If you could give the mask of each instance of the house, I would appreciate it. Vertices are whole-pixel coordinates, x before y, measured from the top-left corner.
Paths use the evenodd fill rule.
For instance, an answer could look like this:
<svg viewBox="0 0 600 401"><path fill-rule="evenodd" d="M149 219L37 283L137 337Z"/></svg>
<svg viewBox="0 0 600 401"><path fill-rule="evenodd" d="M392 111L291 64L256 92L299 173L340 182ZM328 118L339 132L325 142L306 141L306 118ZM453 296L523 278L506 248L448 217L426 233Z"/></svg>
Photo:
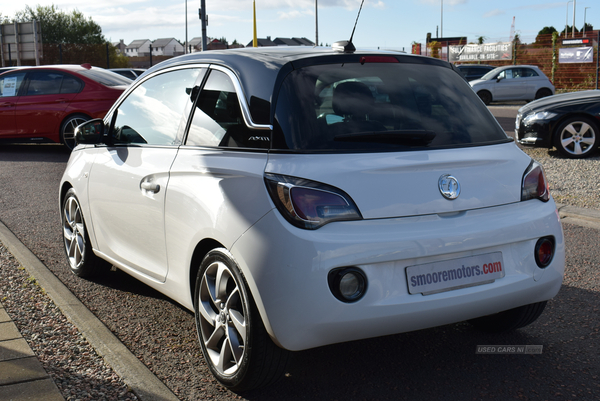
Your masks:
<svg viewBox="0 0 600 401"><path fill-rule="evenodd" d="M269 35L266 39L257 39L258 47L273 46L316 46L313 42L306 38L275 38L273 41ZM254 42L250 42L247 47L252 47Z"/></svg>
<svg viewBox="0 0 600 401"><path fill-rule="evenodd" d="M161 38L156 40L152 42L152 56L175 56L179 55L184 54L184 47L180 42L173 38Z"/></svg>
<svg viewBox="0 0 600 401"><path fill-rule="evenodd" d="M116 53L120 55L125 55L125 50L127 46L125 44L123 39L120 39L120 42L113 42L112 44L116 49Z"/></svg>
<svg viewBox="0 0 600 401"><path fill-rule="evenodd" d="M304 37L300 38L291 38L295 41L299 43L299 45L304 46L315 46L315 43L308 39Z"/></svg>
<svg viewBox="0 0 600 401"><path fill-rule="evenodd" d="M268 37L265 39L257 38L257 47L277 46L277 44L272 41L270 36L266 36ZM250 41L247 46L248 47L253 47L253 41Z"/></svg>
<svg viewBox="0 0 600 401"><path fill-rule="evenodd" d="M153 43L147 39L142 39L140 40L135 40L130 43L125 49L125 55L129 57L135 57L139 56L141 57L150 55L150 45Z"/></svg>
<svg viewBox="0 0 600 401"><path fill-rule="evenodd" d="M239 44L234 39L234 43L230 44L226 41L218 40L220 39L215 39L207 38L207 50L227 49L244 47L243 45ZM202 51L202 37L195 37L188 42L188 46L191 48L190 52L195 52Z"/></svg>

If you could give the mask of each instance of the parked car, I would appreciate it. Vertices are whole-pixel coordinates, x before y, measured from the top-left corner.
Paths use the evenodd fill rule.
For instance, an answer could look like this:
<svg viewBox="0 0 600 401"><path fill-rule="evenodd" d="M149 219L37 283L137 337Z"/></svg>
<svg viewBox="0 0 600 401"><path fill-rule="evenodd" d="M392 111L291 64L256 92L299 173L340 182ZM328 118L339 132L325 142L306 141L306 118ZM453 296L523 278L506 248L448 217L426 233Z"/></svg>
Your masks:
<svg viewBox="0 0 600 401"><path fill-rule="evenodd" d="M486 105L490 104L493 101L507 101L522 100L529 101L553 95L555 92L555 88L548 78L537 66L529 65L509 65L496 68L487 73L480 79L469 81L472 88Z"/></svg>
<svg viewBox="0 0 600 401"><path fill-rule="evenodd" d="M496 68L496 67L490 65L480 64L461 64L456 66L463 75L467 81L471 81L477 79L479 79L487 73L492 70Z"/></svg>
<svg viewBox="0 0 600 401"><path fill-rule="evenodd" d="M532 102L520 108L515 121L515 135L520 144L548 148L555 147L563 155L569 158L584 158L594 154L600 143L599 139L600 131L600 89L560 94Z"/></svg>
<svg viewBox="0 0 600 401"><path fill-rule="evenodd" d="M102 259L153 287L195 313L200 344L209 369L222 384L236 391L267 385L281 376L290 351L466 321L488 331L514 330L534 322L561 286L565 254L562 227L541 166L520 150L450 63L429 57L374 51L354 51L341 43L332 49L285 47L200 52L173 58L151 68L119 98L103 120L93 120L77 127L78 146L73 150L59 188L64 244L71 271L82 277L101 273Z"/></svg>
<svg viewBox="0 0 600 401"><path fill-rule="evenodd" d="M109 70L112 71L123 76L132 80L134 80L146 71L146 69L136 68L113 68Z"/></svg>
<svg viewBox="0 0 600 401"><path fill-rule="evenodd" d="M0 141L19 142L52 142L63 143L70 148L74 147L74 128L81 123L91 119L103 117L115 101L132 81L112 72L86 64L80 65L58 65L15 69L0 75Z"/></svg>

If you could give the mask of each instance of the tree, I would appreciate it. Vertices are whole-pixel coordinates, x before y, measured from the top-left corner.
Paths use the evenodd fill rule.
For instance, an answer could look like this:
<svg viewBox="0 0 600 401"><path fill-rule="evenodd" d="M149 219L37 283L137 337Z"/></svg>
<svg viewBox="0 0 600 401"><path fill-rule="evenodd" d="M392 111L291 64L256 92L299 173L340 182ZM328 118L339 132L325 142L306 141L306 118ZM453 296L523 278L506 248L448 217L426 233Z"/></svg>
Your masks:
<svg viewBox="0 0 600 401"><path fill-rule="evenodd" d="M566 26L567 30L567 36L572 33L572 31L573 27L568 25ZM565 34L565 30L563 29L560 33L561 36ZM579 32L579 31L575 26L575 32Z"/></svg>
<svg viewBox="0 0 600 401"><path fill-rule="evenodd" d="M538 32L538 35L548 35L552 34L558 31L552 26L545 26L543 29Z"/></svg>
<svg viewBox="0 0 600 401"><path fill-rule="evenodd" d="M551 35L558 31L552 26L546 26L541 30L539 31L536 37L535 42L537 45L548 43L551 39Z"/></svg>
<svg viewBox="0 0 600 401"><path fill-rule="evenodd" d="M65 44L69 43L86 44L102 44L107 42L102 33L102 28L90 18L86 19L81 12L74 10L69 14L57 9L55 5L49 6L42 6L38 5L34 10L27 5L23 11L18 11L15 16L14 21L19 22L29 22L35 20L41 24L43 42L49 44Z"/></svg>
<svg viewBox="0 0 600 401"><path fill-rule="evenodd" d="M581 31L589 32L594 30L592 29L594 29L592 24L586 22L584 27L582 27Z"/></svg>

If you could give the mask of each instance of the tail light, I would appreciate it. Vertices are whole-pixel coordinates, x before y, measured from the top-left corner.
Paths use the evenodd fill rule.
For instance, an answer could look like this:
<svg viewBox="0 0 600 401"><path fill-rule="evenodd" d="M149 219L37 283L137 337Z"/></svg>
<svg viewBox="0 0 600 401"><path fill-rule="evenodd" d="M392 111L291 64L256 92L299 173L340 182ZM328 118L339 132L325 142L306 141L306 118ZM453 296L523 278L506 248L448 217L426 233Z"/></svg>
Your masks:
<svg viewBox="0 0 600 401"><path fill-rule="evenodd" d="M523 175L522 186L521 201L524 201L532 199L538 199L546 203L549 199L549 187L542 166L533 160Z"/></svg>
<svg viewBox="0 0 600 401"><path fill-rule="evenodd" d="M353 220L363 219L360 212L350 197L346 193L339 189L322 183L294 177L266 173L265 182L271 198L279 211L287 221L297 227L305 229L316 229L332 221Z"/></svg>

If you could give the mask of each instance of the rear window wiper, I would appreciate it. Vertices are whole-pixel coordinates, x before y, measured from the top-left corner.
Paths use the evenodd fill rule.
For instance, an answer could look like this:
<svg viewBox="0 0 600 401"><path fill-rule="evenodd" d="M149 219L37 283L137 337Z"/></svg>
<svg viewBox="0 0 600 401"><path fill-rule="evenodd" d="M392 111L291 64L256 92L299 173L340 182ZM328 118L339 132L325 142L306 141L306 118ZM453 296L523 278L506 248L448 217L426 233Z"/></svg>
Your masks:
<svg viewBox="0 0 600 401"><path fill-rule="evenodd" d="M419 145L424 146L429 144L434 139L436 135L433 131L425 130L393 130L383 132L379 131L373 132L362 132L347 134L339 134L334 137L334 141L351 142L360 142L381 143L413 145Z"/></svg>

